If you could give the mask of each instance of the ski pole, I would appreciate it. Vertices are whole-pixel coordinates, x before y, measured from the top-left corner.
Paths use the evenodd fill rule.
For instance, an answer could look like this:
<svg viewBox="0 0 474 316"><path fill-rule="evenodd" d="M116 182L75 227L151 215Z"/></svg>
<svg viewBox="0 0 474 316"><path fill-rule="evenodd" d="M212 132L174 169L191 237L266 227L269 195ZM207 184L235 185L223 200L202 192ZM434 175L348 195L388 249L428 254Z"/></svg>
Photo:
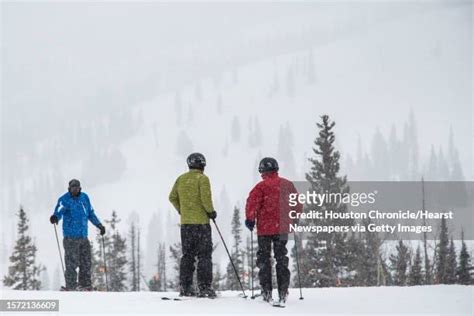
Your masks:
<svg viewBox="0 0 474 316"><path fill-rule="evenodd" d="M254 262L253 245L253 229L251 232L251 288L252 294L251 299L255 299L254 290Z"/></svg>
<svg viewBox="0 0 474 316"><path fill-rule="evenodd" d="M106 290L109 291L108 283L107 270L106 258L105 245L104 237L102 234L102 244L103 252L104 264L104 268L106 284Z"/></svg>
<svg viewBox="0 0 474 316"><path fill-rule="evenodd" d="M224 246L229 258L236 276L238 280L242 291L244 296L242 297L247 298L247 296L245 292L239 276L236 268L229 252L223 237L217 224L215 220L216 219L212 219Z"/></svg>
<svg viewBox="0 0 474 316"><path fill-rule="evenodd" d="M56 227L56 224L53 224L56 238L59 254L62 268L63 274L63 276L66 282L65 272L64 263L63 264L63 259L61 251L60 246L58 235Z"/></svg>
<svg viewBox="0 0 474 316"><path fill-rule="evenodd" d="M296 235L296 232L294 232L295 250L295 257L297 266L298 280L299 284L300 298L298 299L302 300L304 299L302 293L301 281L300 272L299 264L298 251Z"/></svg>

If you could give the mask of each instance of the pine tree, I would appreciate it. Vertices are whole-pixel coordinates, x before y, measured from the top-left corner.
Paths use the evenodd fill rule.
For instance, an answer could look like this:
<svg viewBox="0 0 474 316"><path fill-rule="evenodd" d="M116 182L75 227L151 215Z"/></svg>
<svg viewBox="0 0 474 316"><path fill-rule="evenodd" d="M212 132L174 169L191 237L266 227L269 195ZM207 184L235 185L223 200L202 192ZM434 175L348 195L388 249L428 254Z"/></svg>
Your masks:
<svg viewBox="0 0 474 316"><path fill-rule="evenodd" d="M135 225L133 222L130 227L129 237L130 245L130 251L129 270L131 274L130 275L130 290L133 291L138 291L138 287L137 286L139 277L137 274L136 252L136 234Z"/></svg>
<svg viewBox="0 0 474 316"><path fill-rule="evenodd" d="M470 285L471 283L471 277L469 269L471 268L470 260L470 256L465 242L464 239L464 234L463 231L461 237L462 241L462 245L459 258L458 280L459 284Z"/></svg>
<svg viewBox="0 0 474 316"><path fill-rule="evenodd" d="M334 286L340 283L342 278L346 277L351 273L348 270L350 263L347 256L348 251L347 247L348 233L332 233L330 234L311 234L306 245L301 257L303 264L301 265L305 270L301 271L305 277L302 286L318 286L323 287L330 286ZM328 115L323 115L321 118L322 122L317 124L320 133L314 142L315 146L312 150L317 157L308 159L312 164L311 169L306 175L307 180L311 186L311 190L318 194L327 194L334 193L343 194L349 192L346 176L339 176L340 164L339 165L340 153L334 148L335 136L333 129L336 123L331 121ZM323 204L321 207L316 207L315 210L323 212L325 215L329 210L339 214L347 212L347 205L338 201ZM318 222L313 224L324 226L338 225L351 226L354 222L351 220L340 220L336 221L324 220L318 220Z"/></svg>
<svg viewBox="0 0 474 316"><path fill-rule="evenodd" d="M231 257L240 278L242 278L242 267L243 263L242 256L242 251L240 245L242 241L241 235L242 227L241 229L240 210L238 207L234 207L233 215L231 224L232 230L231 230L233 237L234 241L231 254ZM240 289L240 286L231 262L228 263L227 270L227 289L232 290L236 290Z"/></svg>
<svg viewBox="0 0 474 316"><path fill-rule="evenodd" d="M357 286L374 286L386 283L385 282L381 274L381 259L380 249L382 242L377 233L366 232L361 238L350 238L348 245L350 260L351 264L353 264L353 270L356 271L353 282ZM366 227L373 222L369 219L362 221L362 225Z"/></svg>
<svg viewBox="0 0 474 316"><path fill-rule="evenodd" d="M448 261L447 263L448 257L448 251L449 241L447 224L446 219L443 218L441 221L441 226L439 238L439 242L437 246L436 269L436 275L437 283L444 284L448 284L448 278L447 269Z"/></svg>
<svg viewBox="0 0 474 316"><path fill-rule="evenodd" d="M446 278L447 284L455 284L457 280L456 274L457 272L457 265L456 252L454 242L452 238L451 237L450 244L448 251L446 271Z"/></svg>
<svg viewBox="0 0 474 316"><path fill-rule="evenodd" d="M41 290L40 274L44 267L36 264L36 255L37 249L29 233L29 220L25 211L21 206L18 214L17 235L17 240L12 254L9 259L10 263L8 274L4 276L3 283L5 286L10 287L15 290Z"/></svg>
<svg viewBox="0 0 474 316"><path fill-rule="evenodd" d="M140 246L141 234L140 227L138 227L137 236L137 290L140 291L141 285L141 278L143 277L141 273L141 253Z"/></svg>
<svg viewBox="0 0 474 316"><path fill-rule="evenodd" d="M180 270L180 263L181 259L182 249L181 243L174 243L176 244L170 246L169 248L170 252L170 256L174 262L173 269L175 272L175 279L169 283L169 287L176 289L174 290L179 290L180 284L179 276Z"/></svg>
<svg viewBox="0 0 474 316"><path fill-rule="evenodd" d="M392 254L389 258L391 264L391 268L394 273L393 277L395 285L401 286L405 286L407 283L407 274L409 262L411 261L408 246L407 248L401 239L396 247L397 254Z"/></svg>
<svg viewBox="0 0 474 316"><path fill-rule="evenodd" d="M416 252L414 260L410 268L409 279L409 285L422 285L423 283L422 263L420 247L418 245Z"/></svg>
<svg viewBox="0 0 474 316"><path fill-rule="evenodd" d="M127 288L125 283L127 278L126 268L127 264L126 251L126 239L122 237L118 230L117 226L120 221L115 211L113 211L111 220L105 222L110 226L111 237L106 244L106 251L105 255L106 261L109 286L109 291L116 291L114 292L126 291Z"/></svg>

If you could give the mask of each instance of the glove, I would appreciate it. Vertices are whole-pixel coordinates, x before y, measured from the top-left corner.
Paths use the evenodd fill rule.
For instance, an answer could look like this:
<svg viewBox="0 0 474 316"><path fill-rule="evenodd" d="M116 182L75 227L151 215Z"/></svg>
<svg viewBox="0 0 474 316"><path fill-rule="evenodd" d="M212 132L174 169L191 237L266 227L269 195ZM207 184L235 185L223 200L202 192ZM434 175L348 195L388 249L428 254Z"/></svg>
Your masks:
<svg viewBox="0 0 474 316"><path fill-rule="evenodd" d="M217 215L216 211L211 211L213 212L208 212L207 215L210 219L214 220L217 216Z"/></svg>
<svg viewBox="0 0 474 316"><path fill-rule="evenodd" d="M245 221L245 226L251 231L253 231L255 224L255 220L251 220L247 219Z"/></svg>
<svg viewBox="0 0 474 316"><path fill-rule="evenodd" d="M52 224L57 224L58 222L58 217L56 215L52 215L50 218L51 225Z"/></svg>
<svg viewBox="0 0 474 316"><path fill-rule="evenodd" d="M104 226L101 224L100 223L97 227L100 231L100 235L103 235L101 236L105 235L106 230Z"/></svg>

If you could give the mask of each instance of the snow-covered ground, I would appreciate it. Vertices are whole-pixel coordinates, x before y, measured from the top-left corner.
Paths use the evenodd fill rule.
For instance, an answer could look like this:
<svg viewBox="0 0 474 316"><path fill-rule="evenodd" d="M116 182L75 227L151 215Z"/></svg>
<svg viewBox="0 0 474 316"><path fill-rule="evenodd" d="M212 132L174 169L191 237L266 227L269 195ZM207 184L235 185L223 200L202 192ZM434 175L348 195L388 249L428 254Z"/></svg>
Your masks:
<svg viewBox="0 0 474 316"><path fill-rule="evenodd" d="M304 300L299 300L298 289L291 289L286 309L273 308L259 298L255 300L240 298L238 292L226 291L217 299L193 299L186 301L165 301L160 299L163 295L172 296L177 293L143 292L128 292L116 293L94 292L61 292L47 291L37 292L15 291L2 291L1 299L59 299L59 313L90 314L118 313L123 314L221 314L244 314L249 315L276 314L307 315L362 314L379 315L383 314L402 315L473 315L474 286L446 285L436 286L398 287L339 288L303 289Z"/></svg>

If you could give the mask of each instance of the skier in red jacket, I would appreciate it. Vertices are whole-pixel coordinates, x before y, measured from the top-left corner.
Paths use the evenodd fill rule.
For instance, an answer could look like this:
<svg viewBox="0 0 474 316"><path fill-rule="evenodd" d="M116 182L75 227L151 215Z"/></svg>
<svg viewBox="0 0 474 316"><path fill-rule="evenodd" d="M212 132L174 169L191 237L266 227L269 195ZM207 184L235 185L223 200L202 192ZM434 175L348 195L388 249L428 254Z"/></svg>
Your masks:
<svg viewBox="0 0 474 316"><path fill-rule="evenodd" d="M260 269L258 274L264 301L272 301L272 278L271 255L272 243L276 262L276 270L278 287L278 291L280 302L285 302L288 294L288 290L290 279L290 271L288 267L289 260L287 256L288 251L286 247L288 238L289 226L292 221L289 216L290 208L288 201L289 194L297 193L296 189L291 181L281 177L278 174L279 167L277 161L273 158L267 157L262 159L259 165L259 171L263 179L251 190L247 199L246 208L246 216L245 225L251 232L257 222L258 249L257 254L257 267ZM299 213L302 209L302 205L298 204L294 209Z"/></svg>

